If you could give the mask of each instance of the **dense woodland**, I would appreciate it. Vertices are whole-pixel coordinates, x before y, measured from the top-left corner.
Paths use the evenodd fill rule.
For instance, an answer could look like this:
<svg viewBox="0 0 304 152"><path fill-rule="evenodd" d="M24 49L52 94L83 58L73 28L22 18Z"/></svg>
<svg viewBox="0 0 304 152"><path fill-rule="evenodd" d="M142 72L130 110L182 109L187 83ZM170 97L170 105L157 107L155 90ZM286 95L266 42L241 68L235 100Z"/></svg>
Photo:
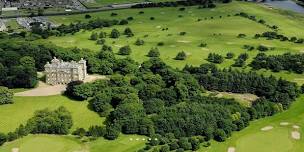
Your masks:
<svg viewBox="0 0 304 152"><path fill-rule="evenodd" d="M294 54L286 53L282 55L271 55L267 56L267 55L263 53L259 53L254 59L251 63L250 66L254 69L260 69L264 68L265 69L269 69L273 71L274 72L278 72L284 70L290 71L301 74L304 72L304 55L302 54Z"/></svg>

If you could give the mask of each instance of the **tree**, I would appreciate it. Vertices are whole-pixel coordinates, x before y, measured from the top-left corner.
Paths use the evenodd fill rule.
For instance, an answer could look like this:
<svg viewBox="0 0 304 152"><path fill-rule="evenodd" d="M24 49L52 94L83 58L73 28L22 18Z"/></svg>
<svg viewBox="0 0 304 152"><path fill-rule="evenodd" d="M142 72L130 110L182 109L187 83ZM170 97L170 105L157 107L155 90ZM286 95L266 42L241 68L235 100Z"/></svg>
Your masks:
<svg viewBox="0 0 304 152"><path fill-rule="evenodd" d="M223 62L224 60L224 59L221 55L214 53L209 53L207 60L210 62L219 64Z"/></svg>
<svg viewBox="0 0 304 152"><path fill-rule="evenodd" d="M132 31L128 26L124 31L124 35L126 35L128 37L133 37L134 35Z"/></svg>
<svg viewBox="0 0 304 152"><path fill-rule="evenodd" d="M89 127L89 128L87 132L88 137L89 136L96 137L103 137L105 134L105 130L106 132L105 127L101 126L93 126Z"/></svg>
<svg viewBox="0 0 304 152"><path fill-rule="evenodd" d="M226 55L226 59L231 59L235 56L234 53L230 52L229 51Z"/></svg>
<svg viewBox="0 0 304 152"><path fill-rule="evenodd" d="M20 59L19 61L22 66L33 67L34 69L35 65L35 61L33 57L27 56L25 56L21 58Z"/></svg>
<svg viewBox="0 0 304 152"><path fill-rule="evenodd" d="M301 87L301 92L304 93L304 83Z"/></svg>
<svg viewBox="0 0 304 152"><path fill-rule="evenodd" d="M101 31L99 34L99 38L106 38L107 34L106 32Z"/></svg>
<svg viewBox="0 0 304 152"><path fill-rule="evenodd" d="M157 47L153 48L151 48L150 51L149 51L147 56L150 57L159 57L160 55L160 53Z"/></svg>
<svg viewBox="0 0 304 152"><path fill-rule="evenodd" d="M181 52L179 52L175 58L175 60L185 60L187 56L185 52L183 51Z"/></svg>
<svg viewBox="0 0 304 152"><path fill-rule="evenodd" d="M59 107L59 108L53 111L51 111L47 109L36 111L33 117L27 121L26 126L26 128L29 128L29 131L34 134L46 133L49 134L68 134L69 130L72 126L73 122L72 121L71 113L68 111L63 107Z"/></svg>
<svg viewBox="0 0 304 152"><path fill-rule="evenodd" d="M226 140L226 133L221 129L217 129L214 133L214 139L217 141L222 142Z"/></svg>
<svg viewBox="0 0 304 152"><path fill-rule="evenodd" d="M7 137L4 133L0 133L0 146L1 146L7 141Z"/></svg>
<svg viewBox="0 0 304 152"><path fill-rule="evenodd" d="M117 29L113 29L111 32L110 37L112 38L116 38L114 39L119 38L120 34L120 33Z"/></svg>
<svg viewBox="0 0 304 152"><path fill-rule="evenodd" d="M94 32L93 32L90 37L90 40L97 40L98 36L98 34Z"/></svg>
<svg viewBox="0 0 304 152"><path fill-rule="evenodd" d="M170 147L166 144L162 146L161 145L160 152L169 152L170 151Z"/></svg>
<svg viewBox="0 0 304 152"><path fill-rule="evenodd" d="M91 107L92 105L93 110L102 116L106 116L110 113L112 109L112 105L110 104L112 99L112 97L106 93L99 93L90 101Z"/></svg>
<svg viewBox="0 0 304 152"><path fill-rule="evenodd" d="M9 104L13 103L13 92L8 89L8 88L0 86L0 105L5 104Z"/></svg>
<svg viewBox="0 0 304 152"><path fill-rule="evenodd" d="M83 128L78 128L71 134L79 136L81 138L85 136L86 134L86 130Z"/></svg>
<svg viewBox="0 0 304 152"><path fill-rule="evenodd" d="M120 48L118 54L121 55L130 55L132 51L131 50L130 46L126 45L128 46L124 46Z"/></svg>

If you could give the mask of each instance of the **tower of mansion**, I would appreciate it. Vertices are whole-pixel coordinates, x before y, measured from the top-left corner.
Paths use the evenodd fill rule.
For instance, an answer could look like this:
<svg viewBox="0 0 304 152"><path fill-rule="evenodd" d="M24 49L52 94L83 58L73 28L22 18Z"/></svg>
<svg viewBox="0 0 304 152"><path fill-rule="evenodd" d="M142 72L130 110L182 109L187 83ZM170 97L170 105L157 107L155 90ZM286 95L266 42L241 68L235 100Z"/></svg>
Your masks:
<svg viewBox="0 0 304 152"><path fill-rule="evenodd" d="M78 80L82 81L86 78L87 74L86 60L85 62L84 58L77 62L76 61L66 62L65 62L54 57L54 59L52 59L51 63L47 62L48 63L44 66L45 70L46 79L46 83L51 85L62 84L66 84L72 81L78 81Z"/></svg>

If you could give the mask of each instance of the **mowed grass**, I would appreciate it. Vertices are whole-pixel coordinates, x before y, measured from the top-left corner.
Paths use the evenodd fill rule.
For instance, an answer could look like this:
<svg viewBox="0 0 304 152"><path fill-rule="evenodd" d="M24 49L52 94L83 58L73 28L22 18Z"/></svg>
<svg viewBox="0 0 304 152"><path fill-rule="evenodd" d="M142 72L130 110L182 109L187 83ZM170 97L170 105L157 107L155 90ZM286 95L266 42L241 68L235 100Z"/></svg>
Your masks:
<svg viewBox="0 0 304 152"><path fill-rule="evenodd" d="M84 3L86 7L92 7L94 8L99 7L106 6L114 4L122 4L133 3L146 2L150 1L151 2L159 2L174 1L172 0L91 0L90 2L86 2Z"/></svg>
<svg viewBox="0 0 304 152"><path fill-rule="evenodd" d="M93 125L103 125L104 118L101 117L96 113L87 108L88 102L83 102L73 101L66 97L62 96L48 96L44 97L14 97L14 104L4 105L0 105L0 132L8 132L13 131L21 124L25 124L27 120L33 116L35 111L40 110L47 108L54 110L60 106L64 106L66 108L71 112L73 121L73 126L71 130L73 130L78 127L82 127L87 129Z"/></svg>
<svg viewBox="0 0 304 152"><path fill-rule="evenodd" d="M110 33L113 28L117 28L122 33L126 27L130 27L136 36L129 38L122 36L118 39L106 38L106 44L112 46L116 53L121 46L130 45L132 50L131 57L140 63L149 59L146 55L152 47L156 47L158 42L164 42L164 46L158 46L163 60L172 67L182 68L187 64L198 66L203 63L209 63L205 60L211 52L220 54L224 56L229 52L233 52L236 56L242 53L249 53L249 58L247 62L248 65L259 52L258 50L248 51L242 48L246 45L256 46L263 45L276 48L273 50L267 51L266 54L282 54L287 52L296 53L303 53L304 49L304 45L287 42L282 42L277 40L255 39L253 37L256 33L260 33L271 30L265 26L247 19L233 15L240 12L246 12L252 15L256 15L258 19L264 19L269 25L276 25L280 27L279 33L290 36L304 37L304 33L300 32L304 24L304 17L298 14L280 10L270 9L265 6L253 3L239 2L234 2L230 4L219 4L215 9L197 9L197 7L186 7L186 11L179 11L179 8L172 7L170 8L157 8L135 9L122 10L112 11L118 14L115 18L110 16L111 12L105 12L91 13L92 18L115 19L123 19L129 17L135 18L128 25L120 26L116 26L109 28L97 29L93 31L82 31L72 35L68 35L61 37L52 37L47 40L42 40L43 42L50 43L64 47L71 47L88 48L96 52L100 51L101 46L94 41L88 40L92 32L98 32L102 31ZM304 83L304 75L285 72L275 73L260 69L259 73L267 75L273 75L302 84ZM71 22L84 21L88 21L83 15L76 15L53 17L49 18L56 23L70 24ZM176 54L181 51L185 51L188 56L186 60L182 61L173 60ZM218 67L229 67L234 63L234 59L226 60ZM145 44L137 47L134 43L138 38L144 40ZM236 38L239 33L247 34L247 38ZM208 44L206 48L198 47L201 42ZM187 32L184 36L179 35L180 32ZM138 14L141 10L145 14ZM251 70L247 66L244 70ZM155 20L149 18L154 16ZM162 30L168 28L168 30Z"/></svg>
<svg viewBox="0 0 304 152"><path fill-rule="evenodd" d="M0 152L11 152L13 148L19 148L19 152L133 152L139 149L144 147L145 143L142 139L147 139L143 136L131 135L120 135L118 139L112 141L101 138L91 142L85 143L82 142L78 139L74 137L70 136L43 135L30 135L12 142L7 143L0 147ZM136 139L141 139L139 140L134 140ZM129 140L132 138L133 140Z"/></svg>
<svg viewBox="0 0 304 152"><path fill-rule="evenodd" d="M219 142L212 142L211 146L207 148L201 148L199 152L223 152L227 151L229 147L235 147L237 152L297 152L301 152L304 147L304 141L303 137L304 131L304 96L302 95L297 101L293 103L291 107L286 111L271 117L266 118L251 122L249 126L243 130L239 132L235 132L227 141L221 143ZM295 140L291 138L291 137L292 125L296 125L300 126L299 132L301 133L301 140ZM262 128L266 126L273 126L274 128L268 131L261 131L261 127ZM287 126L280 126L280 122L288 122L291 123Z"/></svg>
<svg viewBox="0 0 304 152"><path fill-rule="evenodd" d="M25 137L8 143L0 147L0 152L11 152L13 148L19 148L19 152L72 152L79 151L84 149L79 141L72 137L63 136L47 135L29 135Z"/></svg>

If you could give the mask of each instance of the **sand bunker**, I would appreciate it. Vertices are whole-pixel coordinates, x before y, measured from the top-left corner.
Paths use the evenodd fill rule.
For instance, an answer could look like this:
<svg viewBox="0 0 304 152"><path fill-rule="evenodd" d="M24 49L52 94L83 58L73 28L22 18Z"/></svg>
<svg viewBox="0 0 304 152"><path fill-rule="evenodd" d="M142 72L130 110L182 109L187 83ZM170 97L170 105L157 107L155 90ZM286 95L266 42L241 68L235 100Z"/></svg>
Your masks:
<svg viewBox="0 0 304 152"><path fill-rule="evenodd" d="M299 129L301 127L297 125L293 125L294 130L295 129Z"/></svg>
<svg viewBox="0 0 304 152"><path fill-rule="evenodd" d="M19 148L12 148L11 152L19 152Z"/></svg>
<svg viewBox="0 0 304 152"><path fill-rule="evenodd" d="M300 136L301 136L299 131L292 131L291 133L291 137L296 140L300 140Z"/></svg>
<svg viewBox="0 0 304 152"><path fill-rule="evenodd" d="M268 131L273 129L273 126L266 126L262 128L261 127L261 131Z"/></svg>
<svg viewBox="0 0 304 152"><path fill-rule="evenodd" d="M161 28L160 24L159 26L156 26L156 28Z"/></svg>
<svg viewBox="0 0 304 152"><path fill-rule="evenodd" d="M236 44L233 42L226 42L226 44L231 45L232 44Z"/></svg>
<svg viewBox="0 0 304 152"><path fill-rule="evenodd" d="M121 45L116 44L116 45L113 46L118 47L119 47L119 48L123 46Z"/></svg>
<svg viewBox="0 0 304 152"><path fill-rule="evenodd" d="M210 50L207 48L201 48L201 50L208 51Z"/></svg>
<svg viewBox="0 0 304 152"><path fill-rule="evenodd" d="M176 42L185 43L190 43L192 41L183 40L179 40Z"/></svg>
<svg viewBox="0 0 304 152"><path fill-rule="evenodd" d="M173 48L177 46L173 45L170 45L170 47L174 47Z"/></svg>
<svg viewBox="0 0 304 152"><path fill-rule="evenodd" d="M282 126L286 126L290 124L287 122L281 122L280 125Z"/></svg>
<svg viewBox="0 0 304 152"><path fill-rule="evenodd" d="M161 14L165 14L165 12L161 12Z"/></svg>
<svg viewBox="0 0 304 152"><path fill-rule="evenodd" d="M235 147L229 147L227 151L228 152L235 152L235 150L236 152Z"/></svg>

